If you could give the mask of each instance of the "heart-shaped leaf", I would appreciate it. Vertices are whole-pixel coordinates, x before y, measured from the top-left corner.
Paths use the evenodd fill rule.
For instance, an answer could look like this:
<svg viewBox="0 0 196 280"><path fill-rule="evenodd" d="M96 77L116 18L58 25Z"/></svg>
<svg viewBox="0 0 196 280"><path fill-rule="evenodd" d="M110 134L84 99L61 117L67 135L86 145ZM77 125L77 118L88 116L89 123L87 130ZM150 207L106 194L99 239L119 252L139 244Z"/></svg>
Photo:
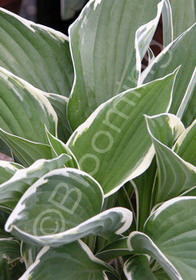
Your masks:
<svg viewBox="0 0 196 280"><path fill-rule="evenodd" d="M68 38L63 34L52 29L26 20L2 8L0 10L0 46L1 50L0 55L0 65L4 67L16 75L22 78L41 90L48 92L57 93L61 95L69 96L73 80L73 69L69 47Z"/></svg>
<svg viewBox="0 0 196 280"><path fill-rule="evenodd" d="M151 145L151 141L146 128L145 120L143 114L147 114L152 115L165 112L169 109L173 84L175 78L176 72L158 80L134 89L128 90L109 100L105 103L99 106L95 112L72 134L67 144L76 157L82 170L92 175L101 185L106 195L109 195L117 191L125 182L130 180L144 172L149 166L154 155L154 151Z"/></svg>
<svg viewBox="0 0 196 280"><path fill-rule="evenodd" d="M99 214L103 201L103 193L101 188L97 182L88 174L76 169L67 168L65 169L58 169L50 172L45 175L29 188L20 200L10 216L9 217L5 227L7 231L28 242L42 246L44 245L57 246L75 241L80 238L93 234L101 234L107 238L113 238L114 234L120 234L128 229L132 221L132 213L127 209L118 207L110 209Z"/></svg>
<svg viewBox="0 0 196 280"><path fill-rule="evenodd" d="M51 160L46 160L42 159L38 160L33 164L30 167L16 171L14 175L7 181L0 185L0 205L12 209L14 208L21 197L30 186L42 176L52 170L60 168L64 166L70 159L71 158L67 155L63 154L57 158L55 158Z"/></svg>
<svg viewBox="0 0 196 280"><path fill-rule="evenodd" d="M77 21L76 20L69 30L70 36L70 43L75 69L75 80L68 106L68 117L72 128L74 129L80 124L85 121L90 114L102 103L121 92L125 90L136 86L138 73L135 68L136 59L135 46L135 33L140 26L155 18L156 14L156 5L160 1L143 0L139 2L136 0L105 0L91 0L85 7ZM152 37L156 29L156 23L151 32L149 38Z"/></svg>
<svg viewBox="0 0 196 280"><path fill-rule="evenodd" d="M158 168L158 186L156 186L156 194L155 203L158 203L179 195L196 185L196 167L181 158L172 150L167 146L166 147L168 140L165 136L164 130L168 127L167 131L173 130L178 138L180 132L183 132L183 128L178 119L175 116L167 114L169 115L162 115L150 117L146 117L148 130L151 136L153 144L155 148ZM163 138L164 142L162 143Z"/></svg>
<svg viewBox="0 0 196 280"><path fill-rule="evenodd" d="M196 273L196 257L195 253L196 249L196 197L179 197L173 199L166 202L155 211L152 214L147 221L145 226L144 231L153 241L159 248L162 252L172 263L181 275L183 280L194 280Z"/></svg>
<svg viewBox="0 0 196 280"><path fill-rule="evenodd" d="M109 280L104 271L108 271L112 273L116 274L112 268L108 265L94 256L86 244L81 241L72 243L56 248L44 247L37 257L37 258L34 264L33 263L19 280L33 279L36 280L49 280L53 279L58 280L71 280L76 279L85 280L89 279L98 280Z"/></svg>

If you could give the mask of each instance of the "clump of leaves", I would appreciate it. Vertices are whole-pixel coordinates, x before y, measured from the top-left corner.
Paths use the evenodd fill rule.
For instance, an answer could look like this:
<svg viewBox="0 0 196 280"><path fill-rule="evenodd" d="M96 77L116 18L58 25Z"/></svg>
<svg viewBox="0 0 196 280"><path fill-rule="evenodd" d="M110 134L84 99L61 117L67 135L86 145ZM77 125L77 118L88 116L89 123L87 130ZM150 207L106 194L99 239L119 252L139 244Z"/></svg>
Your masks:
<svg viewBox="0 0 196 280"><path fill-rule="evenodd" d="M196 77L195 62L196 25L193 0L180 1L124 0L90 0L83 9L79 17L70 27L68 37L54 30L25 20L0 8L0 123L1 152L12 156L14 162L0 161L0 279L68 280L105 279L194 280L196 272L196 156L195 85ZM150 46L161 16L163 24L163 49L157 57L153 56ZM143 72L142 61L148 52L148 66Z"/></svg>

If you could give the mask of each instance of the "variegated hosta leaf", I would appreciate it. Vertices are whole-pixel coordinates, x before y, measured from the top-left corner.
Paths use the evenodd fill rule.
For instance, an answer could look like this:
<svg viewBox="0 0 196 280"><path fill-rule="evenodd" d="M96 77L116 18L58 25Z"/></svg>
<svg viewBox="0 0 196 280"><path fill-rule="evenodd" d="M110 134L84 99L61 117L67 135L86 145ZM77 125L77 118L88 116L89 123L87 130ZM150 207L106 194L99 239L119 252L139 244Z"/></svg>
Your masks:
<svg viewBox="0 0 196 280"><path fill-rule="evenodd" d="M145 83L164 76L175 69L180 65L181 65L175 84L173 98L171 107L170 112L175 113L177 112L180 105L182 101L188 85L192 76L195 66L196 62L196 58L195 51L193 47L196 43L196 24L195 24L187 30L175 40L170 44L160 53L143 73L141 77L140 83ZM188 97L190 100L191 96Z"/></svg>
<svg viewBox="0 0 196 280"><path fill-rule="evenodd" d="M86 244L81 241L76 241L76 242L59 247L55 248L44 247L37 257L37 258L34 264L33 263L19 280L33 279L34 280L49 280L53 279L58 280L76 280L74 279L83 280L91 279L96 280L109 280L105 273L107 271L116 274L112 268L108 265L94 256Z"/></svg>
<svg viewBox="0 0 196 280"><path fill-rule="evenodd" d="M20 246L19 242L16 241L11 238L1 238L0 241L0 279L3 280L17 280L25 270L24 265L20 262L21 258L20 253Z"/></svg>
<svg viewBox="0 0 196 280"><path fill-rule="evenodd" d="M176 38L178 36L188 28L194 23L196 19L195 17L195 13L194 0L185 0L187 1L181 0L170 0L172 10L173 22L174 34L174 38Z"/></svg>
<svg viewBox="0 0 196 280"><path fill-rule="evenodd" d="M178 271L172 263L167 257L153 241L149 236L143 233L139 232L133 232L129 235L128 242L128 249L136 254L144 254L150 256L158 262L166 272L172 280L184 280Z"/></svg>
<svg viewBox="0 0 196 280"><path fill-rule="evenodd" d="M8 133L0 128L0 136L11 149L16 158L18 159L23 166L27 167L32 164L37 160L41 158L48 159L54 158L54 154L49 145L36 142L33 142L21 137Z"/></svg>
<svg viewBox="0 0 196 280"><path fill-rule="evenodd" d="M20 257L20 245L18 241L14 240L11 238L0 238L0 262L5 258L9 262L16 260Z"/></svg>
<svg viewBox="0 0 196 280"><path fill-rule="evenodd" d="M124 268L124 272L128 280L170 280L170 278L163 272L165 271L161 271L157 273L152 271L150 268L149 260L148 260L147 256L143 255L137 255L132 257L125 262Z"/></svg>
<svg viewBox="0 0 196 280"><path fill-rule="evenodd" d="M183 159L196 166L196 119L181 135L175 144L174 149L175 152Z"/></svg>
<svg viewBox="0 0 196 280"><path fill-rule="evenodd" d="M20 200L10 216L6 224L5 229L20 238L30 243L41 245L59 246L63 244L70 243L80 238L93 234L101 234L109 238L116 234L120 234L128 229L132 221L132 214L128 209L122 208L113 208L99 214L103 201L103 193L101 188L97 182L89 175L76 169L68 168L66 169L58 169L48 173L41 178L33 185L29 188Z"/></svg>
<svg viewBox="0 0 196 280"><path fill-rule="evenodd" d="M185 127L189 126L195 119L196 115L196 66L195 68L190 81L187 87L186 91L176 115L180 118L181 118L183 123L184 123Z"/></svg>
<svg viewBox="0 0 196 280"><path fill-rule="evenodd" d="M70 19L74 17L75 13L81 9L88 1L89 0L61 0L61 18L64 20Z"/></svg>
<svg viewBox="0 0 196 280"><path fill-rule="evenodd" d="M49 93L45 93L45 95L48 99L52 105L57 115L58 119L58 123L57 130L58 138L62 140L63 142L67 142L67 141L72 133L72 131L71 129L68 121L66 111L67 113L67 107L68 99L67 97L56 94Z"/></svg>
<svg viewBox="0 0 196 280"><path fill-rule="evenodd" d="M56 134L57 128L57 117L55 112L52 106L48 100L44 95L42 91L34 87L25 81L12 74L12 73L3 68L0 68L0 109L1 107L0 116L0 128L4 130L17 136L23 137L29 140L42 143L48 143L47 137L45 133L45 125L51 133Z"/></svg>
<svg viewBox="0 0 196 280"><path fill-rule="evenodd" d="M106 195L109 195L115 192L127 181L136 177L145 171L149 166L154 155L154 151L151 145L151 141L147 131L143 114L147 114L152 115L165 112L169 109L171 94L173 86L173 82L176 74L176 72L161 79L137 88L126 91L111 99L99 106L95 112L72 134L67 144L76 157L82 170L92 175L101 185Z"/></svg>
<svg viewBox="0 0 196 280"><path fill-rule="evenodd" d="M72 167L78 169L80 169L79 164L77 160L74 155L65 143L64 143L59 139L54 136L46 129L47 137L48 135L48 140L50 144L51 149L53 150L56 156L61 155L63 153L69 155L71 159L67 162L66 166L68 167Z"/></svg>
<svg viewBox="0 0 196 280"><path fill-rule="evenodd" d="M0 185L0 205L12 209L14 208L21 197L30 186L42 176L52 170L60 168L66 165L66 164L70 159L71 158L67 155L63 154L57 158L55 158L51 160L46 160L42 159L38 160L33 164L30 167L16 171L14 175L7 181Z"/></svg>
<svg viewBox="0 0 196 280"><path fill-rule="evenodd" d="M157 6L157 15L154 19L138 28L135 35L135 39L136 59L136 68L140 76L140 74L143 69L142 65L142 61L145 56L145 55L149 48L149 46L154 44L158 46L161 44L158 42L152 41L153 37L154 34L160 20L161 15L162 15L163 23L163 41L165 41L169 44L172 40L172 29L171 14L171 9L170 4L168 0L164 1L161 1ZM166 28L167 34L165 31ZM167 19L167 23L166 20L163 19Z"/></svg>
<svg viewBox="0 0 196 280"><path fill-rule="evenodd" d="M23 242L21 244L21 250L20 248L21 255L25 264L26 269L35 262L37 256L40 251L41 251L42 247L38 247L34 245L33 246L30 244Z"/></svg>
<svg viewBox="0 0 196 280"><path fill-rule="evenodd" d="M16 163L0 160L0 184L1 184L11 178L18 169L22 169L23 167L20 165Z"/></svg>
<svg viewBox="0 0 196 280"><path fill-rule="evenodd" d="M5 238L10 237L10 234L5 231L4 228L4 227L9 215L8 213L8 209L6 209L2 207L0 207L0 238Z"/></svg>
<svg viewBox="0 0 196 280"><path fill-rule="evenodd" d="M173 199L166 202L154 212L152 214L147 221L145 226L144 231L153 241L179 272L181 275L183 280L195 280L196 270L196 203L196 197L179 197Z"/></svg>
<svg viewBox="0 0 196 280"><path fill-rule="evenodd" d="M52 29L26 20L2 8L0 10L0 66L4 67L16 75L22 78L41 90L48 92L57 93L61 95L69 96L73 80L73 69L69 47L68 38L63 34Z"/></svg>
<svg viewBox="0 0 196 280"><path fill-rule="evenodd" d="M158 168L158 179L159 183L155 190L156 194L155 203L161 202L167 200L171 198L179 195L196 185L196 167L179 157L174 151L169 148L165 142L166 137L162 133L167 127L171 127L174 132L179 136L179 133L183 131L182 125L177 118L173 115L162 115L151 117L146 117L147 125L149 133L151 136L153 144L155 148Z"/></svg>
<svg viewBox="0 0 196 280"><path fill-rule="evenodd" d="M138 77L135 67L136 58L135 57L135 32L141 25L145 24L156 17L156 5L160 1L142 0L139 1L135 0L91 0L84 8L79 18L74 23L69 30L70 36L70 44L74 62L75 72L75 80L68 106L68 117L72 128L74 129L80 124L85 121L90 114L102 103L119 93L125 90L136 86ZM150 31L152 38L156 29L155 25Z"/></svg>

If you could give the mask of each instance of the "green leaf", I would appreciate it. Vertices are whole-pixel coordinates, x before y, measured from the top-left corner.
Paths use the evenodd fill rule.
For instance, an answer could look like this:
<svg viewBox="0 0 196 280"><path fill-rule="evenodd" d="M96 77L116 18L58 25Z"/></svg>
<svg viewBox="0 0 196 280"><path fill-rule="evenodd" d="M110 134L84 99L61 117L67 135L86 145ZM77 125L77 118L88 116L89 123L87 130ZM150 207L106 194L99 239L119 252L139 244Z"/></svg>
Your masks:
<svg viewBox="0 0 196 280"><path fill-rule="evenodd" d="M171 5L172 9L173 22L174 34L174 38L176 38L178 36L188 28L194 23L196 19L195 17L195 13L194 0L189 0L183 1L185 0L170 0Z"/></svg>
<svg viewBox="0 0 196 280"><path fill-rule="evenodd" d="M180 118L184 117L183 118L182 120L186 127L191 124L191 122L195 119L196 113L196 73L196 66L193 73L193 74L187 88L184 96L181 103L179 108L177 112L177 116Z"/></svg>
<svg viewBox="0 0 196 280"><path fill-rule="evenodd" d="M46 126L51 133L56 134L57 126L57 117L55 112L53 108L48 100L39 89L35 88L25 81L12 74L12 73L3 68L0 68L0 105L1 109L0 114L0 127L7 132L27 139L33 141L47 144L48 143L44 125Z"/></svg>
<svg viewBox="0 0 196 280"><path fill-rule="evenodd" d="M158 246L165 256L169 259L179 272L184 280L194 280L196 273L196 254L195 256L196 248L196 197L179 197L173 199L166 202L160 207L155 211L151 215L146 223L145 227L144 232L150 236L154 243Z"/></svg>
<svg viewBox="0 0 196 280"><path fill-rule="evenodd" d="M172 71L177 68L180 64L181 66L174 86L174 90L172 104L170 110L171 113L176 113L179 107L184 96L188 85L192 76L193 72L195 68L196 60L195 51L193 47L196 43L196 24L195 24L187 30L182 34L174 41L170 44L160 53L143 73L139 83L146 83L155 79L160 78L164 76Z"/></svg>
<svg viewBox="0 0 196 280"><path fill-rule="evenodd" d="M179 136L184 129L179 119L175 116L170 114L161 115L150 117L146 117L147 125L149 133L151 136L153 144L155 148L158 168L158 186L156 186L156 192L155 203L158 203L179 195L196 185L196 167L181 158L172 150L167 146L172 146L173 143L166 145L170 142L167 136L168 133L170 139L173 131L175 137L174 140Z"/></svg>
<svg viewBox="0 0 196 280"><path fill-rule="evenodd" d="M35 262L36 258L38 254L41 250L42 249L41 247L31 246L30 244L23 242L21 244L21 250L20 248L21 254L21 255L25 263L26 269Z"/></svg>
<svg viewBox="0 0 196 280"><path fill-rule="evenodd" d="M147 257L144 255L137 255L133 257L132 257L125 262L124 267L124 272L128 280L157 280L157 279L151 270L149 266L149 263Z"/></svg>
<svg viewBox="0 0 196 280"><path fill-rule="evenodd" d="M44 91L55 93L62 95L69 96L73 80L73 69L69 46L68 39L65 35L50 28L26 20L2 8L0 10L0 27L1 25L0 34L0 65L4 67L16 75L22 78L36 87Z"/></svg>
<svg viewBox="0 0 196 280"><path fill-rule="evenodd" d="M138 28L135 34L135 38L136 58L136 67L139 73L142 71L142 60L144 57L149 47L156 29L158 25L163 8L163 6L165 2L163 1L161 1L157 6L157 15L154 19Z"/></svg>
<svg viewBox="0 0 196 280"><path fill-rule="evenodd" d="M142 174L136 178L132 181L131 182L135 190L136 200L137 201L136 208L137 223L136 221L137 226L137 230L141 230L142 232L144 224L147 218L150 214L152 206L153 194L153 189L156 182L157 175L156 177L157 171L156 162L154 158L152 162L152 163L148 169Z"/></svg>
<svg viewBox="0 0 196 280"><path fill-rule="evenodd" d="M89 0L61 0L61 18L64 20L72 19L74 17L75 13L79 11L88 1Z"/></svg>
<svg viewBox="0 0 196 280"><path fill-rule="evenodd" d="M59 95L50 93L45 93L45 95L48 99L52 105L57 115L58 119L58 125L57 130L58 138L62 140L63 142L67 142L67 141L72 133L72 131L71 129L68 121L66 111L67 113L67 108L68 98L64 96Z"/></svg>
<svg viewBox="0 0 196 280"><path fill-rule="evenodd" d="M99 214L103 201L103 193L99 184L88 174L76 169L69 168L65 169L58 169L50 172L45 175L29 188L20 200L8 219L5 227L6 231L10 232L19 238L33 244L42 245L59 246L63 244L69 243L91 234L101 234L107 238L113 238L114 234L120 234L128 229L132 221L132 214L128 209L120 208L113 208Z"/></svg>
<svg viewBox="0 0 196 280"><path fill-rule="evenodd" d="M5 131L1 129L0 130L0 136L5 142L12 150L17 159L20 161L23 166L27 167L32 164L37 160L41 158L48 159L50 159L54 157L50 146L48 145L30 141L24 138L16 136Z"/></svg>
<svg viewBox="0 0 196 280"><path fill-rule="evenodd" d="M11 178L17 170L23 168L21 165L11 162L0 160L0 184L1 184Z"/></svg>
<svg viewBox="0 0 196 280"><path fill-rule="evenodd" d="M147 131L143 114L153 115L159 113L167 111L169 107L173 83L176 72L161 79L137 88L126 91L111 99L99 106L95 112L72 134L67 144L76 157L82 170L92 175L102 186L105 195L110 195L118 190L123 184L144 172L149 166L154 155L154 151L151 146L150 138Z"/></svg>
<svg viewBox="0 0 196 280"><path fill-rule="evenodd" d="M116 258L128 255L130 255L130 251L128 250L127 241L127 237L125 237L120 239L119 239L107 245L99 251L96 255L98 258L103 260L107 262Z"/></svg>
<svg viewBox="0 0 196 280"><path fill-rule="evenodd" d="M73 129L86 120L89 115L101 104L119 93L125 90L136 86L137 82L138 74L135 68L136 59L135 46L135 33L140 26L148 22L156 16L156 5L159 1L144 0L139 2L136 0L106 0L91 0L85 7L79 17L69 29L70 37L70 43L75 69L75 80L68 106L68 118Z"/></svg>
<svg viewBox="0 0 196 280"><path fill-rule="evenodd" d="M10 239L6 238L0 238L0 260L1 262L3 258L5 258L10 262L14 260L19 258L20 256L20 245L18 241L14 240L11 237Z"/></svg>
<svg viewBox="0 0 196 280"><path fill-rule="evenodd" d="M38 160L33 164L30 167L16 171L14 175L7 181L0 185L0 205L12 209L14 208L21 197L30 186L42 176L52 170L57 169L64 166L70 159L70 157L64 154L63 154L57 158L55 158L51 160L46 160L42 159Z"/></svg>
<svg viewBox="0 0 196 280"><path fill-rule="evenodd" d="M174 150L181 158L196 166L196 119L180 136L176 142L174 148Z"/></svg>
<svg viewBox="0 0 196 280"><path fill-rule="evenodd" d="M70 280L77 279L84 280L88 279L99 280L109 280L104 271L109 271L115 273L111 267L94 256L86 244L81 241L73 243L56 248L51 248L47 247L43 248L37 257L35 262L25 273L19 280L25 280L29 279L38 280L49 280L53 279L58 280Z"/></svg>
<svg viewBox="0 0 196 280"><path fill-rule="evenodd" d="M80 169L79 164L77 160L74 155L65 143L64 143L59 139L54 136L46 129L46 131L51 148L57 156L62 154L63 153L68 155L71 159L67 162L66 166L68 167L72 167L78 169Z"/></svg>
<svg viewBox="0 0 196 280"><path fill-rule="evenodd" d="M24 269L23 265L20 262L21 258L20 253L20 246L19 242L16 241L11 238L1 238L0 241L0 279L3 280L17 280L20 276Z"/></svg>
<svg viewBox="0 0 196 280"><path fill-rule="evenodd" d="M150 256L154 259L158 261L158 262L170 277L173 280L185 280L185 279L181 277L180 273L178 271L170 261L167 257L168 256L163 254L163 253L157 245L151 240L149 236L143 233L139 232L133 232L129 235L128 240L128 249L136 254L146 254Z"/></svg>

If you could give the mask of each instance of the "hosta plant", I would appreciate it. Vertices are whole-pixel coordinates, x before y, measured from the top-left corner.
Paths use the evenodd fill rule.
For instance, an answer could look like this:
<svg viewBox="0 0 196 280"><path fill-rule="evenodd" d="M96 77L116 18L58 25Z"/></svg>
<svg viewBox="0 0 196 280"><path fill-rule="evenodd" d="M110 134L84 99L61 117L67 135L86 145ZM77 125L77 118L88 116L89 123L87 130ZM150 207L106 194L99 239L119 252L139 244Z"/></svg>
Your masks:
<svg viewBox="0 0 196 280"><path fill-rule="evenodd" d="M23 19L1 8L0 10L0 152L12 158L11 162L0 160L0 280L26 279L41 280L115 280L144 280L194 280L196 273L196 138L195 104L196 58L195 52L196 36L194 0L171 1L167 0L90 0L83 9L79 17L70 27L68 37L54 30ZM162 44L153 40L159 21L163 25ZM151 49L152 44L159 44L160 52L156 58ZM144 57L149 62L144 71Z"/></svg>

